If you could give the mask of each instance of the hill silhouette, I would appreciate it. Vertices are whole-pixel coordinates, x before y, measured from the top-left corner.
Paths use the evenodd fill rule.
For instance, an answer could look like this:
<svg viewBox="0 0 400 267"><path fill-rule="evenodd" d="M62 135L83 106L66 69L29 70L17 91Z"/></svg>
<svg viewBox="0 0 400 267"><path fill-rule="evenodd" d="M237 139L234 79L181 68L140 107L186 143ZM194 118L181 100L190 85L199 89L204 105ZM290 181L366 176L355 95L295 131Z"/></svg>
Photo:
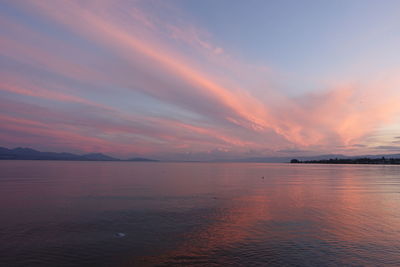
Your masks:
<svg viewBox="0 0 400 267"><path fill-rule="evenodd" d="M63 152L43 152L29 148L18 147L13 149L9 149L4 147L0 147L0 160L56 160L79 161L158 161L153 159L141 158L136 158L125 160L123 160L100 153L92 153L80 155L71 153Z"/></svg>

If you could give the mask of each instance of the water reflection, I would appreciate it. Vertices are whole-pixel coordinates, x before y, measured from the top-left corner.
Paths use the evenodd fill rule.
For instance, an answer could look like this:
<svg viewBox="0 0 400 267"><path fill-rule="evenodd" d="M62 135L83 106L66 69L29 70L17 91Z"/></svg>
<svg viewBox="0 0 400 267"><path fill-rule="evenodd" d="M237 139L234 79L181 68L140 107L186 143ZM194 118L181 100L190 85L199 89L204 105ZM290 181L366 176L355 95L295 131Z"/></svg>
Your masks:
<svg viewBox="0 0 400 267"><path fill-rule="evenodd" d="M248 261L240 262L247 257L240 253L249 253L256 259L255 263L264 263L280 265L291 265L303 262L317 266L325 263L365 265L376 264L398 264L400 259L399 249L400 242L399 197L398 192L400 179L396 179L397 167L390 169L386 166L363 167L349 166L337 166L333 172L331 166L307 166L301 171L290 172L284 171L278 176L272 176L263 184L256 182L258 186L243 196L231 199L208 218L209 224L187 235L182 245L166 254L153 260L152 264L157 263L161 265L190 264L245 265ZM226 251L236 251L237 254L226 257ZM288 166L269 166L274 169ZM385 173L385 176L377 177L380 173ZM387 188L388 178L391 186ZM280 176L283 172L287 176Z"/></svg>
<svg viewBox="0 0 400 267"><path fill-rule="evenodd" d="M40 265L54 265L77 264L117 266L157 265L246 266L253 265L300 266L359 265L400 265L400 179L398 166L351 166L263 164L152 163L48 162L11 162L0 162L3 172L0 178L0 207L6 216L0 223L0 255L8 264L27 265L33 259ZM117 233L124 233L124 238L115 238Z"/></svg>

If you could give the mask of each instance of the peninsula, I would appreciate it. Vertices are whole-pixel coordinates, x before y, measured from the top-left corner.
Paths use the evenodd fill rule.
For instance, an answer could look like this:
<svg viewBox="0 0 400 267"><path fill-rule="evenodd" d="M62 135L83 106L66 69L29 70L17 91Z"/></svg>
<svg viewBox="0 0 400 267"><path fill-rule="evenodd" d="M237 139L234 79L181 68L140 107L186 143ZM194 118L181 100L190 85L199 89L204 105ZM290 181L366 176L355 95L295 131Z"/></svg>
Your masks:
<svg viewBox="0 0 400 267"><path fill-rule="evenodd" d="M300 163L319 164L375 164L396 165L400 165L400 158L387 158L383 157L377 158L372 158L364 157L362 158L336 158L332 159L310 160L306 160L302 161L297 159L293 159L289 162L292 163Z"/></svg>

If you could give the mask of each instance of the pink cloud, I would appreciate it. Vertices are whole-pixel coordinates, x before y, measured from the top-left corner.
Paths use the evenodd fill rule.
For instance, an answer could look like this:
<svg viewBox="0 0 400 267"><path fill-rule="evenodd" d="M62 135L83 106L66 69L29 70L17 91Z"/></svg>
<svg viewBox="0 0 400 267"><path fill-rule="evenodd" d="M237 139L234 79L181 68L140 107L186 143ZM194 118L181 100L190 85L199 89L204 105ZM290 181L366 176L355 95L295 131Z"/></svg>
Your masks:
<svg viewBox="0 0 400 267"><path fill-rule="evenodd" d="M220 45L216 45L208 33L192 25L183 25L178 19L173 23L167 23L139 5L133 4L123 12L118 2L87 1L26 1L15 6L39 17L108 53L111 61L100 61L101 56L78 45L60 40L42 32L36 31L9 18L0 20L15 35L2 38L0 42L2 54L10 59L38 70L32 76L43 71L56 75L57 79L47 77L35 84L29 82L24 73L11 70L0 73L2 93L20 95L19 101L5 103L10 100L5 97L1 100L8 112L2 117L4 130L22 132L35 136L52 137L59 144L65 140L65 146L91 148L128 153L133 150L145 153L153 153L169 151L176 153L187 152L226 151L239 154L251 151L276 151L288 148L325 151L331 151L337 147L350 147L363 141L381 126L394 122L399 113L397 87L400 83L395 79L370 79L362 83L333 86L331 90L322 90L293 98L266 84L262 77L269 70L238 61ZM148 111L143 114L130 111L127 103L130 98L134 104L137 91L150 99L196 115L196 120ZM46 44L52 51L43 46L20 42L15 36L32 40L39 44ZM64 104L61 108L48 107L42 100L50 100ZM29 102L27 97L38 98L37 102L24 108L21 103ZM60 47L69 53L58 53L54 47ZM62 80L76 84L74 89Z"/></svg>

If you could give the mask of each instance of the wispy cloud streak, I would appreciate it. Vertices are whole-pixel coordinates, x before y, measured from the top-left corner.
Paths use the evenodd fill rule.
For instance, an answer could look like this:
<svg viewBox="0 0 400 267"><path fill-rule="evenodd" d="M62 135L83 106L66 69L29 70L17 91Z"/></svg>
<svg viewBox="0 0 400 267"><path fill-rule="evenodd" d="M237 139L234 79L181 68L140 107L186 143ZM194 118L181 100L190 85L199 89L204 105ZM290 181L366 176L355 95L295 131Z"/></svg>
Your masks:
<svg viewBox="0 0 400 267"><path fill-rule="evenodd" d="M0 24L9 30L2 31L0 41L2 61L0 96L2 107L0 128L5 145L17 144L22 132L31 137L33 145L58 149L99 150L125 155L132 153L158 154L179 153L204 153L212 158L214 151L225 151L227 155L238 156L254 151L260 154L280 153L284 151L302 150L322 152L337 150L354 149L354 145L362 143L382 126L395 122L400 110L398 103L400 97L396 89L400 84L395 72L384 77L369 78L365 81L345 81L318 91L294 97L270 86L266 86L273 77L268 66L258 66L238 60L221 44L217 45L206 31L179 19L182 14L169 4L156 1L152 6L144 2L106 1L16 1L9 4L15 12L29 15L34 24L7 14L0 19ZM46 140L56 140L53 145L46 144ZM18 133L14 142L11 133ZM160 13L157 4L165 11Z"/></svg>

